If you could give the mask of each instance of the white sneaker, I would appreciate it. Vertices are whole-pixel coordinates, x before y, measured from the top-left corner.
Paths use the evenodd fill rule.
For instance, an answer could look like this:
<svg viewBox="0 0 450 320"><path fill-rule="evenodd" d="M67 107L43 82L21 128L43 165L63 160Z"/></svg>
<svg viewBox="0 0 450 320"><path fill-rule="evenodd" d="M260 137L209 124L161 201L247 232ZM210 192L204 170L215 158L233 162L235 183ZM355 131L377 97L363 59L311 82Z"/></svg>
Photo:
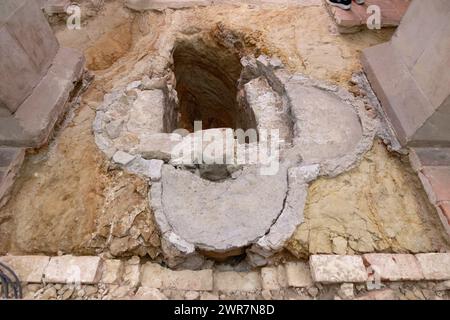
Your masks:
<svg viewBox="0 0 450 320"><path fill-rule="evenodd" d="M360 5L364 4L365 2L365 0L355 0L356 3Z"/></svg>

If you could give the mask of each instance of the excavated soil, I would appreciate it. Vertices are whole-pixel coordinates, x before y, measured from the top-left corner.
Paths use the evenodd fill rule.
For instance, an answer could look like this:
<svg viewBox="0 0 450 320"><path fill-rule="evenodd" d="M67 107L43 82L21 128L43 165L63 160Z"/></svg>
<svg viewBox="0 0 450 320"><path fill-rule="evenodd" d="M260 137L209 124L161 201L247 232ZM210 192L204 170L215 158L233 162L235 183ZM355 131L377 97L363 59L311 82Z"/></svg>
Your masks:
<svg viewBox="0 0 450 320"><path fill-rule="evenodd" d="M135 255L158 257L160 250L159 236L146 197L148 187L143 180L110 167L95 144L92 129L95 110L107 92L117 85L128 83L152 72L151 66L141 63L149 53L164 45L164 36L172 30L182 30L186 35L202 30L232 30L243 37L246 44L256 52L279 57L289 69L302 72L312 77L334 82L357 94L360 90L350 82L353 73L361 70L359 55L362 49L389 40L393 30L366 31L351 35L338 35L324 7L273 8L267 9L245 5L214 6L203 8L172 11L137 13L124 9L121 1L108 1L103 8L90 8L79 31L69 31L60 23L53 26L62 45L80 49L85 53L88 67L95 76L95 80L81 98L77 109L72 111L50 145L28 156L9 202L0 212L0 253L34 254L39 253L54 254L59 252L85 254L107 252L114 256ZM429 204L417 178L406 161L388 152L383 144L377 141L358 167L333 179L321 178L310 186L305 216L305 223L299 227L286 247L293 255L302 258L311 253L400 252L438 251L450 247L438 222L436 212Z"/></svg>

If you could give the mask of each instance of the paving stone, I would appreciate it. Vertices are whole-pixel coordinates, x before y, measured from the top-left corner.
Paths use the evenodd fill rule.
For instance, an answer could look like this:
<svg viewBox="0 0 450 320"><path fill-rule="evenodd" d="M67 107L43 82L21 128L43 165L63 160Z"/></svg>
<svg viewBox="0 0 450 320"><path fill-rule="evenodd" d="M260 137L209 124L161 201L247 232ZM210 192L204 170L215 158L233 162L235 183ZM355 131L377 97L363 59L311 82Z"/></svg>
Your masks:
<svg viewBox="0 0 450 320"><path fill-rule="evenodd" d="M46 268L50 260L50 258L46 256L39 256L6 256L0 257L0 261L8 266L16 273L19 278L21 282L34 283L41 283L43 278L45 268Z"/></svg>
<svg viewBox="0 0 450 320"><path fill-rule="evenodd" d="M286 270L284 266L280 265L275 267L265 267L261 269L262 287L265 290L279 290L283 288L287 287Z"/></svg>
<svg viewBox="0 0 450 320"><path fill-rule="evenodd" d="M450 280L450 253L426 253L422 254L417 254L416 257L422 270L422 272L426 280Z"/></svg>
<svg viewBox="0 0 450 320"><path fill-rule="evenodd" d="M419 280L423 279L423 274L415 256L410 254L364 254L363 258L367 265L371 266L374 272L381 277L381 280L397 281L406 280Z"/></svg>
<svg viewBox="0 0 450 320"><path fill-rule="evenodd" d="M437 203L443 201L450 201L450 166L446 166L444 167L424 167L421 173L419 173L419 176L430 200L433 203Z"/></svg>
<svg viewBox="0 0 450 320"><path fill-rule="evenodd" d="M364 282L368 280L366 269L364 266L363 261L361 256L352 256L346 255L342 256L338 255L312 255L309 260L312 277L315 282L328 283L362 282Z"/></svg>
<svg viewBox="0 0 450 320"><path fill-rule="evenodd" d="M141 283L143 287L147 287L161 289L175 289L180 290L203 291L210 291L213 287L213 277L212 270L209 269L197 271L186 270L176 271L164 268L158 264L147 262L142 268Z"/></svg>
<svg viewBox="0 0 450 320"><path fill-rule="evenodd" d="M123 269L124 269L123 262L120 260L116 260L106 259L108 260L104 260L102 270L102 276L100 281L101 283L110 284L116 284L120 282Z"/></svg>
<svg viewBox="0 0 450 320"><path fill-rule="evenodd" d="M262 289L262 283L261 278L258 272L238 272L231 271L227 272L220 272L214 273L214 291L231 292L238 291L249 292L253 292Z"/></svg>
<svg viewBox="0 0 450 320"><path fill-rule="evenodd" d="M101 275L101 269L102 261L100 257L92 256L79 256L66 255L62 256L51 257L50 261L44 272L45 283L72 283L91 284L95 284L99 282Z"/></svg>
<svg viewBox="0 0 450 320"><path fill-rule="evenodd" d="M289 262L285 264L288 285L294 287L309 287L313 285L313 282L308 264L303 262Z"/></svg>

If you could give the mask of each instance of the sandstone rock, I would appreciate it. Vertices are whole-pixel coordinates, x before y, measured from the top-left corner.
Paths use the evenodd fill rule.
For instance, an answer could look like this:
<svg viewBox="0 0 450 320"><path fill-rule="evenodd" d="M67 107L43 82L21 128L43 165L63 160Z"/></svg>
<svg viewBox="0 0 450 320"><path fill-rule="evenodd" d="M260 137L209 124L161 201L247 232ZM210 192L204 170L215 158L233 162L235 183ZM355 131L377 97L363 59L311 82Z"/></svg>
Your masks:
<svg viewBox="0 0 450 320"><path fill-rule="evenodd" d="M363 257L364 261L371 267L373 272L377 274L373 275L376 279L379 276L381 280L397 281L406 280L420 280L424 278L420 267L414 255L402 254L365 254Z"/></svg>
<svg viewBox="0 0 450 320"><path fill-rule="evenodd" d="M103 262L103 266L102 275L100 282L102 283L109 284L116 284L120 281L122 272L123 270L123 262L120 260L112 260L108 259Z"/></svg>
<svg viewBox="0 0 450 320"><path fill-rule="evenodd" d="M240 291L251 292L263 289L260 276L258 272L238 272L231 271L227 272L216 272L214 275L214 291L229 292Z"/></svg>
<svg viewBox="0 0 450 320"><path fill-rule="evenodd" d="M56 290L54 287L48 287L38 298L38 299L43 300L51 300L56 299L57 295L57 291Z"/></svg>
<svg viewBox="0 0 450 320"><path fill-rule="evenodd" d="M133 263L133 261L128 261L125 265L123 277L123 283L132 288L136 288L140 284L141 270L139 263Z"/></svg>
<svg viewBox="0 0 450 320"><path fill-rule="evenodd" d="M281 265L276 267L266 267L261 269L262 287L265 290L279 290L287 286L286 272L285 267Z"/></svg>
<svg viewBox="0 0 450 320"><path fill-rule="evenodd" d="M173 271L169 269L166 269L157 264L148 262L143 267L141 281L143 287L147 287L161 289L175 289L180 290L203 291L208 291L212 290L213 286L212 270L208 270L192 271L188 270L178 271Z"/></svg>
<svg viewBox="0 0 450 320"><path fill-rule="evenodd" d="M354 297L354 284L352 283L343 283L341 285L338 293L341 298L346 300L353 299Z"/></svg>
<svg viewBox="0 0 450 320"><path fill-rule="evenodd" d="M285 265L288 285L294 287L309 287L313 285L313 282L311 277L311 273L307 264L302 262L287 262Z"/></svg>
<svg viewBox="0 0 450 320"><path fill-rule="evenodd" d="M215 294L214 294L207 292L202 292L200 296L200 300L219 300L219 297Z"/></svg>
<svg viewBox="0 0 450 320"><path fill-rule="evenodd" d="M365 294L356 298L356 300L397 300L397 298L395 292L391 289L384 289L382 290L372 291Z"/></svg>
<svg viewBox="0 0 450 320"><path fill-rule="evenodd" d="M360 282L364 282L367 281L367 273L362 260L361 256L345 256L323 255L314 255L310 257L310 266L312 277L315 282L328 283Z"/></svg>
<svg viewBox="0 0 450 320"><path fill-rule="evenodd" d="M188 300L196 300L198 299L200 295L199 292L195 291L189 291L185 293L185 299Z"/></svg>
<svg viewBox="0 0 450 320"><path fill-rule="evenodd" d="M49 265L50 258L46 256L4 256L0 257L0 261L8 266L16 273L19 278L21 282L32 283L41 283L43 278L45 268Z"/></svg>
<svg viewBox="0 0 450 320"><path fill-rule="evenodd" d="M135 300L167 300L168 298L159 290L155 288L141 287L140 287L136 293L134 297Z"/></svg>
<svg viewBox="0 0 450 320"><path fill-rule="evenodd" d="M66 255L64 256L51 257L49 263L45 269L44 274L45 281L49 283L72 283L91 284L95 284L99 282L101 275L101 266L102 262L99 257L91 256L76 256Z"/></svg>
<svg viewBox="0 0 450 320"><path fill-rule="evenodd" d="M424 254L417 254L416 257L422 270L422 272L426 280L450 280L450 253L428 253Z"/></svg>

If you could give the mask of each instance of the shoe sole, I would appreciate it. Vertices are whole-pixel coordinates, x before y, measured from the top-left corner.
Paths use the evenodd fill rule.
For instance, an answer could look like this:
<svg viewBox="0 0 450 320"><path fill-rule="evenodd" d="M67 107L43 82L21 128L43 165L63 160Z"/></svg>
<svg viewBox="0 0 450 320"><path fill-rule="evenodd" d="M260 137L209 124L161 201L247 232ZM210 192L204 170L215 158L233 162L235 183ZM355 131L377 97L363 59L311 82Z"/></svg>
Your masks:
<svg viewBox="0 0 450 320"><path fill-rule="evenodd" d="M355 0L355 1L358 5L362 5L366 2L365 1L361 1Z"/></svg>
<svg viewBox="0 0 450 320"><path fill-rule="evenodd" d="M335 3L331 2L328 0L327 1L327 3L332 6L338 7L345 10L350 10L351 8L351 4L345 5L346 4Z"/></svg>

